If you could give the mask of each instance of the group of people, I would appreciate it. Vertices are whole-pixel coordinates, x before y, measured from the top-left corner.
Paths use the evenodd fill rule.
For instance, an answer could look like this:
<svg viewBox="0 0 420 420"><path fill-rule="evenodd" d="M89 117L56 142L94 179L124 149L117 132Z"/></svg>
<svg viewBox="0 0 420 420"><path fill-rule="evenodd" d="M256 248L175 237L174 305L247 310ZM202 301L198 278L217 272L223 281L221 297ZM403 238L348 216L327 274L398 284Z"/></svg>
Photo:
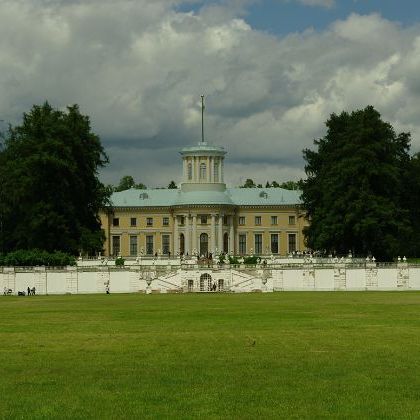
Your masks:
<svg viewBox="0 0 420 420"><path fill-rule="evenodd" d="M37 294L36 293L36 288L34 287L30 288L29 285L27 289L27 294L28 296L33 295Z"/></svg>

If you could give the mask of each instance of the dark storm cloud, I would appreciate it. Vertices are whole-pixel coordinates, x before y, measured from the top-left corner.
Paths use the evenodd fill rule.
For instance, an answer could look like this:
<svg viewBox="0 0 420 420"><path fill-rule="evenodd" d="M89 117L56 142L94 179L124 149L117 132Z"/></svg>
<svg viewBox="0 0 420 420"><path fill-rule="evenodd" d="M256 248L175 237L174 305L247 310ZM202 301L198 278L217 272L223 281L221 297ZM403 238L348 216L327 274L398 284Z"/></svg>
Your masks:
<svg viewBox="0 0 420 420"><path fill-rule="evenodd" d="M420 27L403 28L376 15L363 16L352 15L321 32L309 31L278 37L254 30L241 18L245 2L221 2L217 5L208 4L197 13L176 10L184 1L110 0L71 1L3 0L0 5L0 118L16 124L32 104L49 100L54 106L62 108L69 104L78 103L83 113L90 115L93 128L103 140L112 162L102 173L104 181L116 183L121 176L128 174L149 185L166 185L170 179L180 180L179 147L196 143L201 135L200 94L206 94L206 139L225 146L228 151L226 179L235 186L244 177L261 177L259 181L297 179L303 175L302 148L312 147L312 141L323 134L323 123L331 113L373 104L399 130L412 130L415 150L419 150L419 134L420 84L418 74L420 51ZM332 1L308 1L314 5L329 7Z"/></svg>

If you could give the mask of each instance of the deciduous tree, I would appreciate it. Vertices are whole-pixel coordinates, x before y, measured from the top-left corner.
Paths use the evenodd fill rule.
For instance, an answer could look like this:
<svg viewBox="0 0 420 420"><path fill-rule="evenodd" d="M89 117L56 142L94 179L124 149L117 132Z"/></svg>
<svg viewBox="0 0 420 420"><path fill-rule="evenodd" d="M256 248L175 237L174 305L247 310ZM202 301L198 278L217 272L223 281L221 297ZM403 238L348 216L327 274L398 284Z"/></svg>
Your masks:
<svg viewBox="0 0 420 420"><path fill-rule="evenodd" d="M327 133L324 137L314 142L316 150L304 149L305 169L307 178L302 184L302 197L310 223L305 233L308 246L313 249L346 254L350 249L356 254L371 254L382 259L390 259L400 253L404 253L405 243L410 234L411 228L408 209L404 205L404 185L410 160L409 151L410 137L408 133L396 134L392 126L382 120L380 115L371 105L366 108L349 113L344 111L339 115L333 114L326 123Z"/></svg>
<svg viewBox="0 0 420 420"><path fill-rule="evenodd" d="M89 118L81 114L77 105L68 107L66 112L53 109L47 102L43 106L34 106L29 113L24 114L22 124L10 129L3 149L0 153L1 217L1 242L4 252L20 249L41 249L49 251L57 250L76 253L81 249L90 252L101 250L104 237L98 216L99 211L107 201L109 192L98 179L98 169L109 162L98 136L92 133Z"/></svg>

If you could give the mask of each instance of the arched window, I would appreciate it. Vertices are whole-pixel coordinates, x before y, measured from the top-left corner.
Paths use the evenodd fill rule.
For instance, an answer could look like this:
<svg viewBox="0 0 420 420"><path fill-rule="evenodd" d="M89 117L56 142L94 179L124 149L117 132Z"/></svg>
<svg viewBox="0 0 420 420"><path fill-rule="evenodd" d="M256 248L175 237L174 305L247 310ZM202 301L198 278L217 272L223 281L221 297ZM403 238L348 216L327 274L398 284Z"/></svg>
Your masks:
<svg viewBox="0 0 420 420"><path fill-rule="evenodd" d="M214 164L214 182L219 182L219 164L220 163L216 162Z"/></svg>
<svg viewBox="0 0 420 420"><path fill-rule="evenodd" d="M192 163L188 163L187 168L187 172L188 180L192 180Z"/></svg>
<svg viewBox="0 0 420 420"><path fill-rule="evenodd" d="M200 179L205 180L206 178L206 165L205 163L201 163L200 166Z"/></svg>
<svg viewBox="0 0 420 420"><path fill-rule="evenodd" d="M180 236L180 253L184 254L185 252L185 238L183 233L181 233Z"/></svg>
<svg viewBox="0 0 420 420"><path fill-rule="evenodd" d="M210 275L210 274L205 273L200 276L200 291L211 291L212 283L212 279Z"/></svg>
<svg viewBox="0 0 420 420"><path fill-rule="evenodd" d="M208 252L208 236L206 233L202 233L200 236L200 255L203 256L207 256Z"/></svg>
<svg viewBox="0 0 420 420"><path fill-rule="evenodd" d="M228 247L228 233L225 233L223 237L223 251L224 253L228 253L229 252Z"/></svg>

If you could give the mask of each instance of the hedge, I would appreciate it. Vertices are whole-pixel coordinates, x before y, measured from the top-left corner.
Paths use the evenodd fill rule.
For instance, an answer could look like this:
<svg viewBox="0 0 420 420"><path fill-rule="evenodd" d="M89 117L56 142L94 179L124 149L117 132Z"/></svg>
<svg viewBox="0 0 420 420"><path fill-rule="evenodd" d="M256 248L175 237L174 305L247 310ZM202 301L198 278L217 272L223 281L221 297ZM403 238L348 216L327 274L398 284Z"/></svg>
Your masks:
<svg viewBox="0 0 420 420"><path fill-rule="evenodd" d="M76 260L74 256L58 251L50 253L46 251L35 249L31 250L17 250L4 255L0 255L0 266L65 266L69 265L73 266L76 265Z"/></svg>

